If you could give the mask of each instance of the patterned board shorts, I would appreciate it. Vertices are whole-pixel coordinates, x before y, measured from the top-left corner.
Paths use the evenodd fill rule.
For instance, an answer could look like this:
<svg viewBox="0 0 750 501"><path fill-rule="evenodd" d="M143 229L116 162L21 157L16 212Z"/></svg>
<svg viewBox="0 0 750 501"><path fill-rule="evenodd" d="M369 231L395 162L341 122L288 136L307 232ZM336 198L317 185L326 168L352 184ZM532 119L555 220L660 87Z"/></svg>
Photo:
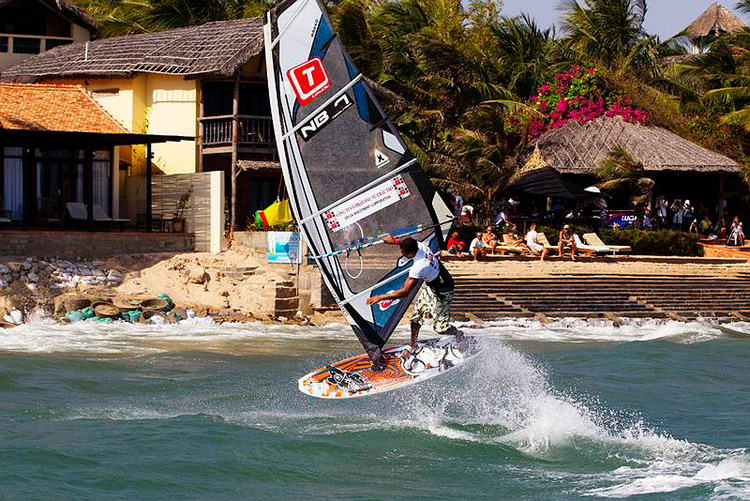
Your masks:
<svg viewBox="0 0 750 501"><path fill-rule="evenodd" d="M450 308L453 295L453 291L437 294L429 287L425 285L422 288L414 307L410 321L423 325L428 317L432 317L434 324L434 329L437 334L442 335L451 330L450 321Z"/></svg>

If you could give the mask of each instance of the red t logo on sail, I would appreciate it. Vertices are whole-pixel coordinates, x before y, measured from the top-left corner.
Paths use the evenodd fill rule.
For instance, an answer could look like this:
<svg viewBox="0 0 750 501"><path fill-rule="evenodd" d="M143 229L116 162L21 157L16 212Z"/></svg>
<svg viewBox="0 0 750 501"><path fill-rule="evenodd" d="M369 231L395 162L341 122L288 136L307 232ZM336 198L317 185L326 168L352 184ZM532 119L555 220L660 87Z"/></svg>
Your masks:
<svg viewBox="0 0 750 501"><path fill-rule="evenodd" d="M330 87L330 79L326 71L320 58L314 58L288 70L287 75L294 91L299 101L300 105L306 105Z"/></svg>

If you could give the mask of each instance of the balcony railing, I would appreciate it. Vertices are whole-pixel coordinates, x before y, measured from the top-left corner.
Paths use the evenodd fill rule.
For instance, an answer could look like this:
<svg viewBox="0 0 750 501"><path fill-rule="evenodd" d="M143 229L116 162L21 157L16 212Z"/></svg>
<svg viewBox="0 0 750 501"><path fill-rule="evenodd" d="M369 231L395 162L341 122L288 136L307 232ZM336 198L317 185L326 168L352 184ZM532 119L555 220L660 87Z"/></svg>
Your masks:
<svg viewBox="0 0 750 501"><path fill-rule="evenodd" d="M238 115L239 123L239 133L238 142L239 146L246 146L262 148L275 148L275 138L273 130L272 118L266 116ZM233 118L230 114L221 116L205 117L200 120L202 131L202 145L208 147L226 145L232 145L232 124Z"/></svg>
<svg viewBox="0 0 750 501"><path fill-rule="evenodd" d="M74 40L70 37L59 37L12 34L0 33L0 53L27 54L38 54L61 45L71 44Z"/></svg>

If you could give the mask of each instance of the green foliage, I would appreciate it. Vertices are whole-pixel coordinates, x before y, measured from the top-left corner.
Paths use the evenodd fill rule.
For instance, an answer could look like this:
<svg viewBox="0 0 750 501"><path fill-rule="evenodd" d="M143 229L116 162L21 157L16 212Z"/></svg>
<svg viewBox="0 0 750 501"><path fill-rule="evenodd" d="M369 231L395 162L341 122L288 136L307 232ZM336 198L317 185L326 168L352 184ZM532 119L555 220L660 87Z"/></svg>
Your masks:
<svg viewBox="0 0 750 501"><path fill-rule="evenodd" d="M269 0L106 0L77 0L76 4L93 16L102 24L97 35L104 37L152 32L167 29L203 24L207 22L258 16L262 15L274 2Z"/></svg>
<svg viewBox="0 0 750 501"><path fill-rule="evenodd" d="M503 17L500 2L440 0L344 0L327 4L335 27L358 68L369 80L412 151L433 180L441 187L450 187L478 210L481 221L492 217L494 200L506 187L527 149L526 134L535 122L537 134L569 120L587 121L608 112L641 123L643 118L749 165L750 129L750 30L719 38L699 57L667 59L687 52L674 40L661 41L644 30L647 0L561 0L562 32L540 28L530 16ZM98 37L148 32L215 21L260 15L277 0L76 0L103 25ZM564 109L557 110L561 99L551 102L556 75L577 74L584 67L587 72L569 80ZM525 121L525 131L518 127L518 116L525 112L536 118ZM740 11L750 14L750 0L740 0ZM545 83L551 84L549 91L539 92ZM627 180L644 179L627 174ZM526 105L534 96L536 104Z"/></svg>
<svg viewBox="0 0 750 501"><path fill-rule="evenodd" d="M637 229L625 229L621 230L603 229L598 231L599 236L605 244L618 245L627 245L631 246L633 254L640 255L679 256L703 256L703 250L696 239L695 235L677 231L667 230L650 231Z"/></svg>
<svg viewBox="0 0 750 501"><path fill-rule="evenodd" d="M274 231L299 232L299 227L295 221L288 223L280 225L265 227L261 225L257 225L254 220L246 225L245 231L265 232Z"/></svg>
<svg viewBox="0 0 750 501"><path fill-rule="evenodd" d="M192 186L187 192L183 193L177 201L174 214L174 218L182 218L184 211L191 207L190 201L192 197L193 191Z"/></svg>
<svg viewBox="0 0 750 501"><path fill-rule="evenodd" d="M655 183L647 174L642 164L637 162L620 146L615 146L602 164L600 168L595 171L595 175L602 181L598 186L607 190L624 190L634 197L633 201L636 207L645 205L650 202Z"/></svg>

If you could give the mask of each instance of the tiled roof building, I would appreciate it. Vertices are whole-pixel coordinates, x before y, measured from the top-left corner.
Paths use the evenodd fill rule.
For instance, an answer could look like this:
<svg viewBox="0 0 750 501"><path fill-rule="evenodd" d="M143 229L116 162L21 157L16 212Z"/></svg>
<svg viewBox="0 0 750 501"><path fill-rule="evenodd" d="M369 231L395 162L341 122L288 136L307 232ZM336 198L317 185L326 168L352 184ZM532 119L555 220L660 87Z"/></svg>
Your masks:
<svg viewBox="0 0 750 501"><path fill-rule="evenodd" d="M78 86L39 84L20 84L0 82L0 129L11 130L28 130L70 132L122 133L129 132L104 110L83 88Z"/></svg>

